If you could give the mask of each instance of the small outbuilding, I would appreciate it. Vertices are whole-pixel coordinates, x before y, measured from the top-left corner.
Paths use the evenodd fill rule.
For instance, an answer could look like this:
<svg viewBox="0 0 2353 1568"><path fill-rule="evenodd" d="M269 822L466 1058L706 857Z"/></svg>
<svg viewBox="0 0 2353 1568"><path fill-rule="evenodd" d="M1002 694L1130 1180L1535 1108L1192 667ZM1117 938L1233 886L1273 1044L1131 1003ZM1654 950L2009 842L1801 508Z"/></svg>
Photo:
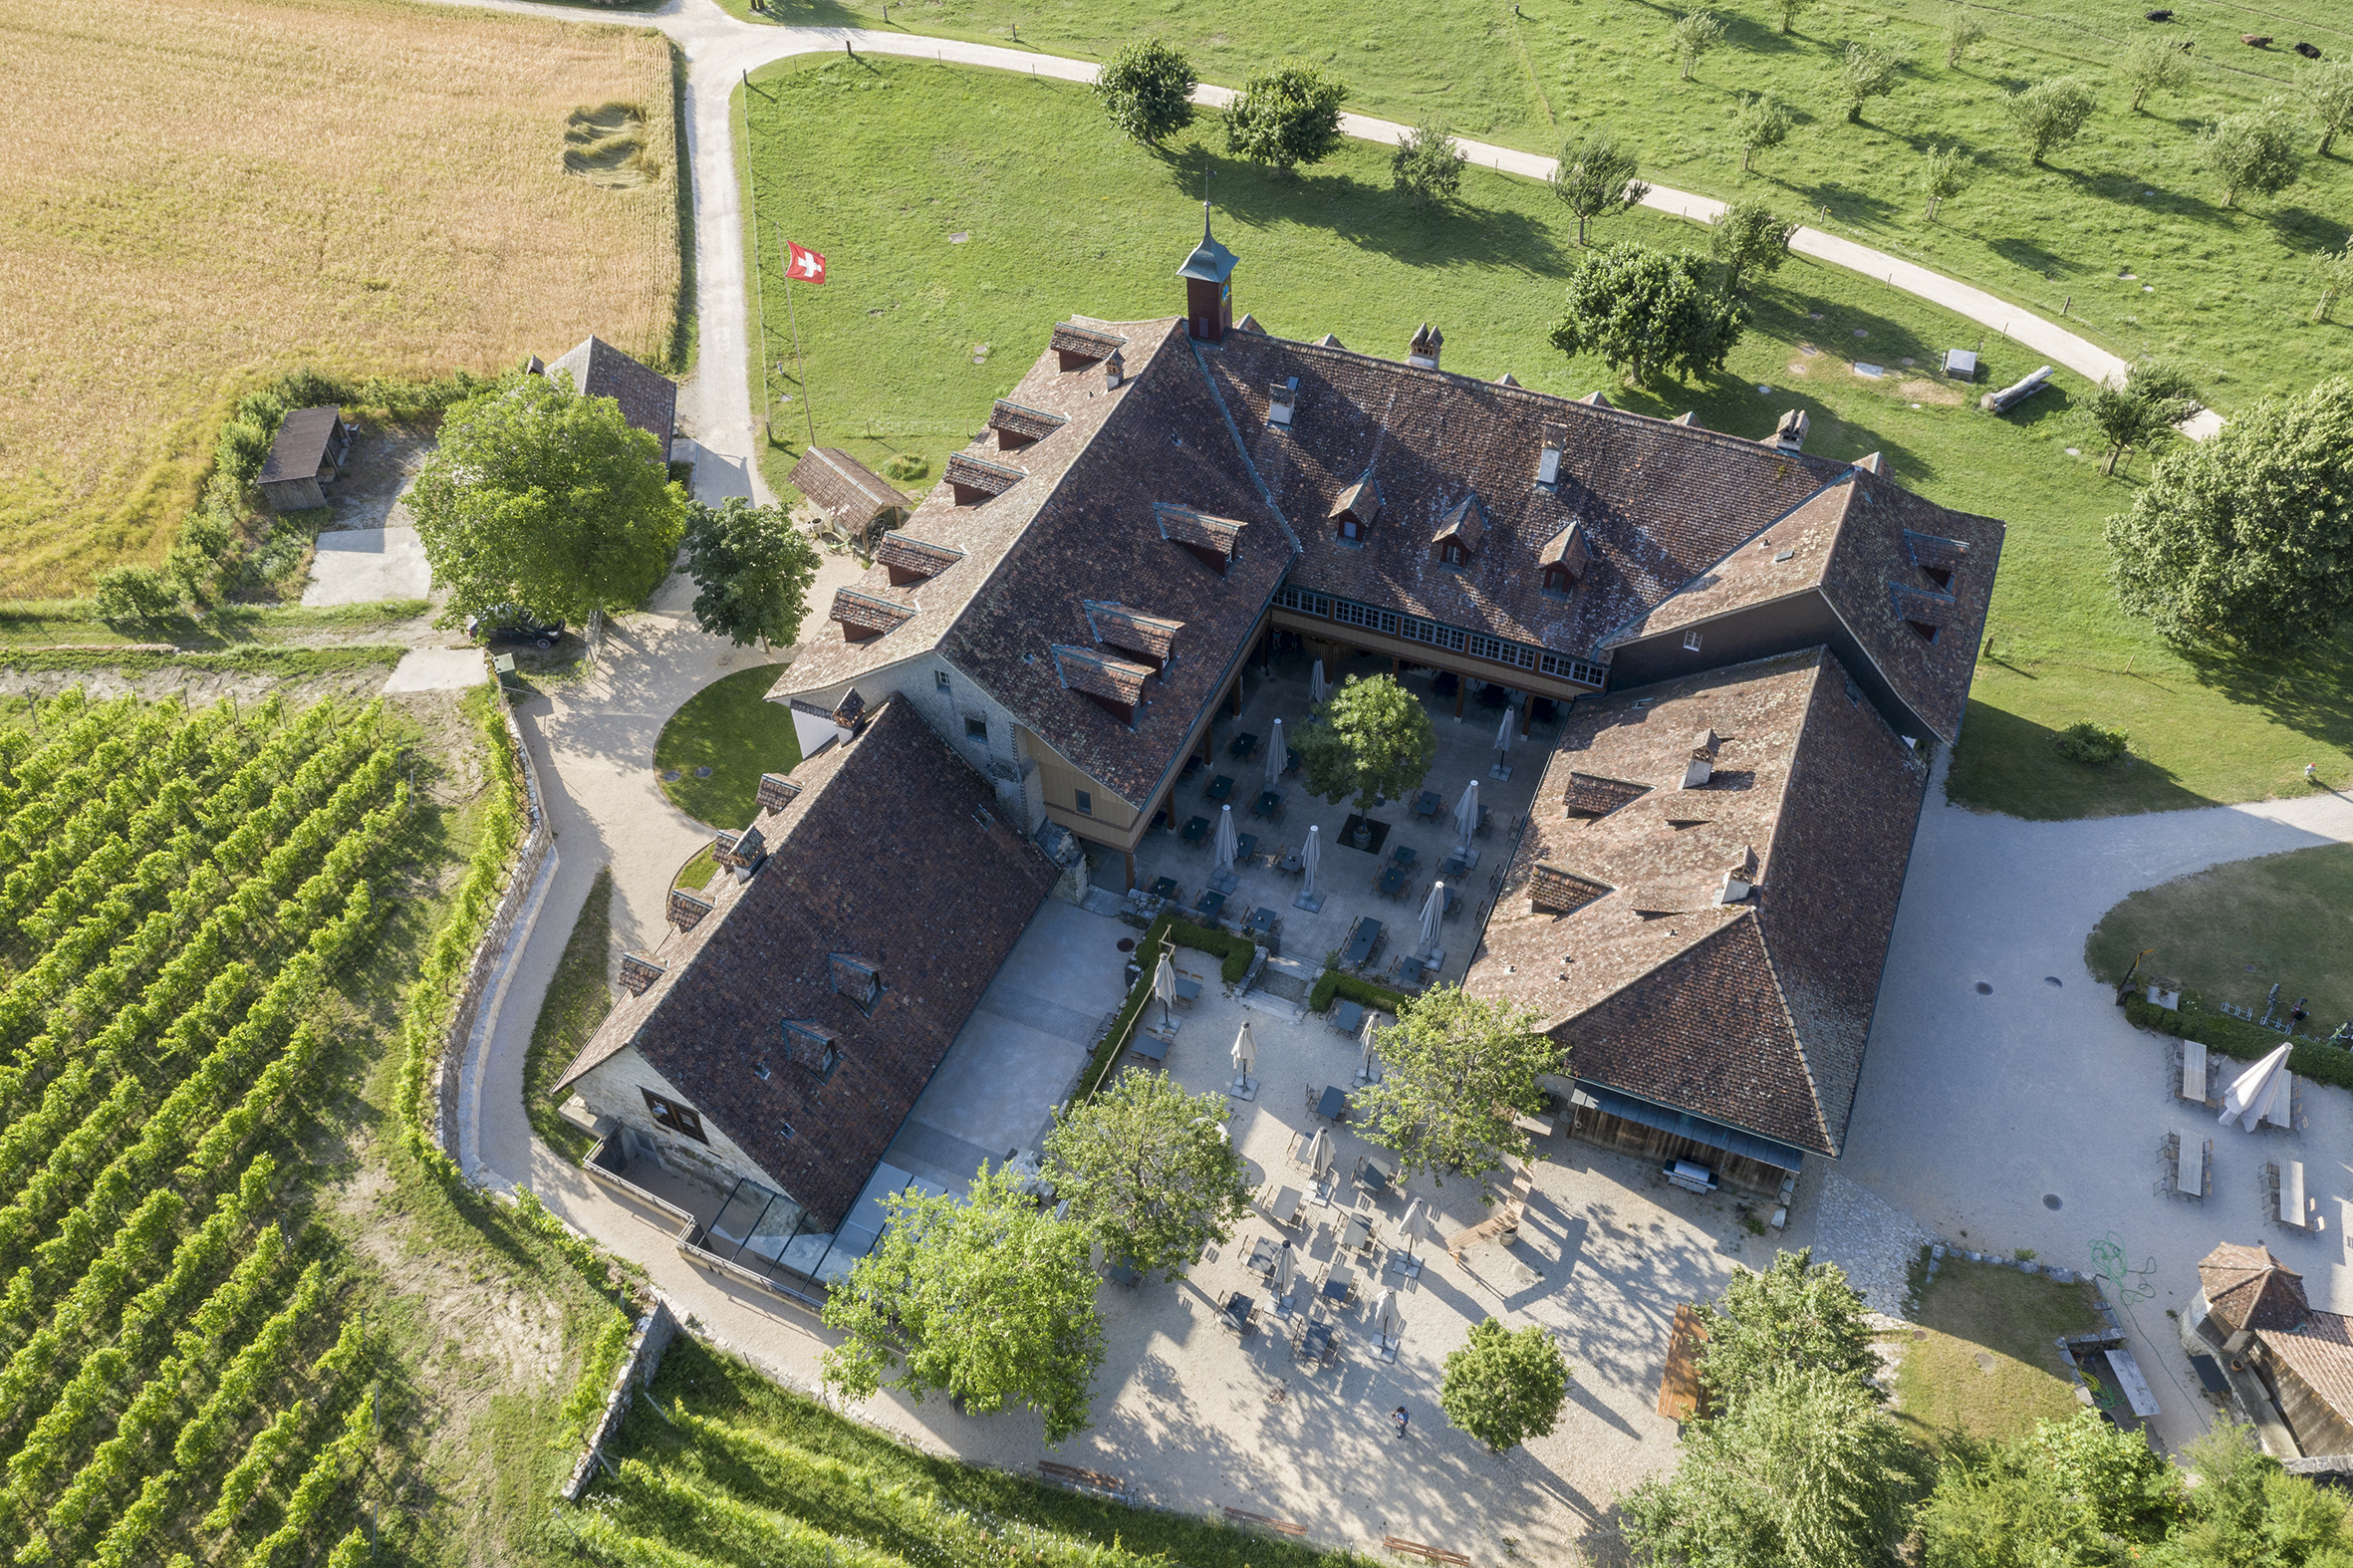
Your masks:
<svg viewBox="0 0 2353 1568"><path fill-rule="evenodd" d="M628 423L654 436L659 445L659 460L667 466L675 424L676 384L593 335L577 347L548 366L542 373L552 381L559 372L568 373L575 391L585 396L614 398Z"/></svg>
<svg viewBox="0 0 2353 1568"><path fill-rule="evenodd" d="M336 406L319 406L291 412L282 419L271 448L255 482L270 510L280 512L325 507L328 503L324 488L338 476L347 458L356 426L344 423Z"/></svg>
<svg viewBox="0 0 2353 1568"><path fill-rule="evenodd" d="M871 553L884 532L899 525L911 512L909 498L846 451L838 448L813 448L793 468L788 481L811 501L827 519L829 535L836 535L863 553Z"/></svg>

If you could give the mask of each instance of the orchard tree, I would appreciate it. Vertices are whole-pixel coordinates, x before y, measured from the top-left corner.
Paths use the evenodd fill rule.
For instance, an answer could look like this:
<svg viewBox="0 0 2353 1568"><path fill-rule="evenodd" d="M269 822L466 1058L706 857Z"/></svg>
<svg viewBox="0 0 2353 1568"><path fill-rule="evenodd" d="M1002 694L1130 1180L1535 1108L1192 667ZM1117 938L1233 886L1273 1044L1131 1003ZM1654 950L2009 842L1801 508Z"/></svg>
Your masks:
<svg viewBox="0 0 2353 1568"><path fill-rule="evenodd" d="M1793 33L1795 20L1802 10L1806 0L1772 0L1772 8L1778 20L1780 34L1787 35Z"/></svg>
<svg viewBox="0 0 2353 1568"><path fill-rule="evenodd" d="M1514 1333L1506 1330L1498 1320L1489 1315L1471 1327L1466 1343L1444 1357L1439 1402L1450 1424L1499 1453L1554 1431L1573 1376L1556 1342L1545 1328L1531 1324Z"/></svg>
<svg viewBox="0 0 2353 1568"><path fill-rule="evenodd" d="M1837 100L1845 107L1848 124L1861 124L1863 107L1873 98L1892 94L1903 62L1902 56L1895 50L1880 43L1850 42L1841 58L1834 81Z"/></svg>
<svg viewBox="0 0 2353 1568"><path fill-rule="evenodd" d="M538 614L580 622L596 611L633 610L658 587L670 571L683 531L686 495L667 478L656 438L630 425L614 398L581 396L566 381L518 375L448 410L435 451L422 468L407 501L435 582L450 594L441 625L499 604L519 604Z"/></svg>
<svg viewBox="0 0 2353 1568"><path fill-rule="evenodd" d="M1227 106L1224 116L1228 152L1287 172L1298 164L1319 162L1341 144L1340 118L1349 90L1314 64L1293 60L1250 74L1240 95Z"/></svg>
<svg viewBox="0 0 2353 1568"><path fill-rule="evenodd" d="M1943 33L1948 69L1957 68L1969 51L1986 37L1985 27L1971 15L1964 5L1956 3L1949 9Z"/></svg>
<svg viewBox="0 0 2353 1568"><path fill-rule="evenodd" d="M2129 46L2122 57L2122 73L2133 89L2129 110L2140 114L2147 97L2153 92L2176 92L2190 80L2192 58L2182 47L2164 35L2145 35Z"/></svg>
<svg viewBox="0 0 2353 1568"><path fill-rule="evenodd" d="M1566 143L1549 180L1554 194L1578 217L1578 245L1587 245L1589 221L1598 216L1630 210L1648 194L1651 187L1637 179L1637 155L1606 132L1597 132Z"/></svg>
<svg viewBox="0 0 2353 1568"><path fill-rule="evenodd" d="M2047 152L2079 135L2095 105L2089 90L2073 78L2062 77L2029 86L2010 95L2005 102L2010 119L2026 142L2031 164L2043 165Z"/></svg>
<svg viewBox="0 0 2353 1568"><path fill-rule="evenodd" d="M815 547L779 504L758 506L741 497L729 497L716 508L689 501L684 539L687 570L699 589L693 608L698 626L706 634L727 636L738 647L760 640L780 649L796 643L808 610L808 593L821 561Z"/></svg>
<svg viewBox="0 0 2353 1568"><path fill-rule="evenodd" d="M2338 299L2353 288L2353 238L2336 251L2323 250L2313 253L2307 260L2308 275L2317 292L2317 298L2311 319L2316 323L2329 320Z"/></svg>
<svg viewBox="0 0 2353 1568"><path fill-rule="evenodd" d="M885 1386L905 1391L918 1401L929 1392L947 1393L972 1414L988 1415L1014 1402L1041 1414L1048 1443L1061 1441L1088 1427L1092 1377L1105 1356L1088 1227L1045 1212L1005 1172L983 1169L966 1193L895 1194L884 1200L891 1214L880 1241L829 1294L822 1321L847 1337L823 1357L824 1382L853 1401L871 1398Z"/></svg>
<svg viewBox="0 0 2353 1568"><path fill-rule="evenodd" d="M1787 108L1769 93L1761 95L1744 95L1733 121L1734 139L1743 151L1743 171L1748 171L1755 152L1777 146L1786 141L1792 128L1792 118Z"/></svg>
<svg viewBox="0 0 2353 1568"><path fill-rule="evenodd" d="M1393 187L1431 204L1450 200L1457 193L1466 156L1457 147L1448 128L1440 121L1428 121L1406 131L1392 157Z"/></svg>
<svg viewBox="0 0 2353 1568"><path fill-rule="evenodd" d="M2107 446L2103 473L2112 474L2128 450L2148 448L2174 434L2174 426L2197 410L2200 402L2185 373L2161 361L2145 358L2131 367L2122 385L2103 384L2097 389L2085 415Z"/></svg>
<svg viewBox="0 0 2353 1568"><path fill-rule="evenodd" d="M1551 328L1551 343L1566 354L1594 353L1639 386L1660 373L1681 376L1720 369L1747 322L1741 306L1704 287L1702 260L1690 252L1665 253L1628 242L1601 247L1585 258L1567 283L1565 316Z"/></svg>
<svg viewBox="0 0 2353 1568"><path fill-rule="evenodd" d="M2328 156L2334 136L2353 128L2353 59L2342 59L2318 64L2306 77L2304 93L2321 132L2317 150L2320 156Z"/></svg>
<svg viewBox="0 0 2353 1568"><path fill-rule="evenodd" d="M1538 1075L1564 1072L1565 1052L1560 1043L1537 1031L1537 1014L1504 1001L1468 995L1458 986L1444 986L1405 999L1395 1024L1381 1029L1374 1044L1384 1068L1383 1079L1357 1093L1352 1114L1365 1138L1399 1155L1403 1177L1427 1171L1436 1178L1451 1176L1480 1181L1482 1201L1492 1200L1484 1178L1512 1159L1525 1158L1529 1140L1514 1119L1542 1107Z"/></svg>
<svg viewBox="0 0 2353 1568"><path fill-rule="evenodd" d="M2335 377L2298 399L2263 399L2203 441L2183 444L2160 459L2129 512L2107 520L2112 580L2127 611L2148 617L2160 633L2172 639L2269 649L2328 639L2353 607L2353 380Z"/></svg>
<svg viewBox="0 0 2353 1568"><path fill-rule="evenodd" d="M2201 139L2207 163L2223 184L2222 206L2233 207L2241 191L2267 197L2293 184L2300 173L2292 124L2276 98L2255 109L2219 120Z"/></svg>
<svg viewBox="0 0 2353 1568"><path fill-rule="evenodd" d="M1071 1200L1071 1217L1091 1228L1110 1254L1127 1257L1142 1271L1162 1270L1169 1279L1179 1278L1206 1246L1229 1239L1235 1223L1249 1214L1252 1189L1245 1161L1221 1127L1228 1114L1221 1094L1188 1095L1163 1072L1132 1072L1121 1075L1109 1089L1073 1108L1056 1111L1056 1125L1044 1141L1044 1176L1058 1196Z"/></svg>
<svg viewBox="0 0 2353 1568"><path fill-rule="evenodd" d="M1722 292L1728 296L1737 294L1743 273L1772 274L1789 256L1789 241L1799 226L1795 220L1784 219L1759 200L1743 199L1731 202L1709 230L1709 257L1725 267Z"/></svg>
<svg viewBox="0 0 2353 1568"><path fill-rule="evenodd" d="M1682 80L1691 80L1699 58L1723 39L1725 29L1721 19L1709 10L1696 8L1686 12L1673 27L1671 36Z"/></svg>
<svg viewBox="0 0 2353 1568"><path fill-rule="evenodd" d="M1932 144L1923 162L1922 185L1928 199L1926 215L1931 222L1936 219L1944 201L1961 193L1973 173L1973 158L1959 145L1941 146Z"/></svg>
<svg viewBox="0 0 2353 1568"><path fill-rule="evenodd" d="M1361 810L1381 799L1401 800L1420 784L1436 761L1435 729L1422 702L1390 674L1364 678L1351 676L1333 693L1321 711L1300 728L1290 742L1299 753L1308 791L1336 804L1350 796Z"/></svg>
<svg viewBox="0 0 2353 1568"><path fill-rule="evenodd" d="M1092 88L1114 124L1136 139L1150 146L1192 124L1194 112L1191 95L1197 86L1197 77L1186 55L1163 39L1155 37L1130 41L1101 68Z"/></svg>
<svg viewBox="0 0 2353 1568"><path fill-rule="evenodd" d="M1736 1409L1773 1369L1783 1367L1817 1371L1858 1384L1870 1402L1885 1398L1869 1380L1877 1368L1863 1301L1836 1264L1812 1264L1810 1247L1795 1252L1779 1251L1773 1264L1762 1272L1736 1268L1719 1300L1699 1309L1708 1342L1699 1370L1717 1416Z"/></svg>

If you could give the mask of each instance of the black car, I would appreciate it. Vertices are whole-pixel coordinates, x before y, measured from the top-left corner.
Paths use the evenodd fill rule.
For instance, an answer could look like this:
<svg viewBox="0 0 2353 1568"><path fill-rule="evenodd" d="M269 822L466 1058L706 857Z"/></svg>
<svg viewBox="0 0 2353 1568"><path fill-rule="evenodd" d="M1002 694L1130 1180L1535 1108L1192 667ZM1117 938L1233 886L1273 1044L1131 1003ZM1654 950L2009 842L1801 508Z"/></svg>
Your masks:
<svg viewBox="0 0 2353 1568"><path fill-rule="evenodd" d="M525 608L511 605L494 606L467 618L466 627L469 637L494 644L530 645L540 649L550 648L564 635L565 627L561 620L544 620Z"/></svg>

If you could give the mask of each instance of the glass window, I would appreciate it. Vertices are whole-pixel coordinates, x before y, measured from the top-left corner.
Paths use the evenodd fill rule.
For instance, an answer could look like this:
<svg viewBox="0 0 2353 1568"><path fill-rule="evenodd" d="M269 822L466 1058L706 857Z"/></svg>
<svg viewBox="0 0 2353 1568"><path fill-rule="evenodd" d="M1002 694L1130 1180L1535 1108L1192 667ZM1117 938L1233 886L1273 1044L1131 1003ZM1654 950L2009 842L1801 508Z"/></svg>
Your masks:
<svg viewBox="0 0 2353 1568"><path fill-rule="evenodd" d="M1091 793L1085 790L1079 790L1075 792L1076 809L1080 814L1092 815Z"/></svg>

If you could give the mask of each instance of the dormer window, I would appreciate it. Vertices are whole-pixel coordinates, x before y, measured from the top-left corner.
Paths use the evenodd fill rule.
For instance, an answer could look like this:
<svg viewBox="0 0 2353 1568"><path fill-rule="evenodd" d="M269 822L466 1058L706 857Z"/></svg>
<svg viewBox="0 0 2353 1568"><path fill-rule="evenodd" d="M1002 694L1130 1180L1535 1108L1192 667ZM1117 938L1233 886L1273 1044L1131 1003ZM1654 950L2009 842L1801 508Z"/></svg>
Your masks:
<svg viewBox="0 0 2353 1568"><path fill-rule="evenodd" d="M1934 644L1953 607L1951 596L1890 584L1892 606L1896 615L1912 633L1926 643Z"/></svg>
<svg viewBox="0 0 2353 1568"><path fill-rule="evenodd" d="M1538 469L1535 480L1537 486L1548 490L1557 487L1566 439L1565 427L1557 425L1546 425L1543 431L1543 443L1540 449Z"/></svg>
<svg viewBox="0 0 2353 1568"><path fill-rule="evenodd" d="M856 644L885 636L914 617L912 608L891 600L841 587L837 592L829 618L842 627L844 642Z"/></svg>
<svg viewBox="0 0 2353 1568"><path fill-rule="evenodd" d="M1466 495L1445 514L1434 538L1440 563L1449 568L1460 569L1466 566L1482 541L1485 523L1483 508L1474 495Z"/></svg>
<svg viewBox="0 0 2353 1568"><path fill-rule="evenodd" d="M841 1057L837 1035L819 1024L815 1019L784 1019L781 1025L782 1059L790 1064L801 1066L822 1078L830 1073Z"/></svg>
<svg viewBox="0 0 2353 1568"><path fill-rule="evenodd" d="M1054 644L1051 649L1060 682L1067 688L1084 694L1125 723L1133 725L1144 702L1145 682L1156 672L1149 666L1086 649Z"/></svg>
<svg viewBox="0 0 2353 1568"><path fill-rule="evenodd" d="M1238 556L1243 524L1235 520L1215 517L1169 503L1155 503L1155 516L1163 538L1179 545L1203 563L1223 576Z"/></svg>
<svg viewBox="0 0 2353 1568"><path fill-rule="evenodd" d="M1950 593L1954 576L1967 556L1969 546L1960 541L1921 534L1906 529L1904 536L1908 554L1924 582L1940 594Z"/></svg>
<svg viewBox="0 0 2353 1568"><path fill-rule="evenodd" d="M995 401L987 426L997 433L999 451L1017 451L1050 435L1068 422L1065 417L1000 398Z"/></svg>
<svg viewBox="0 0 2353 1568"><path fill-rule="evenodd" d="M1441 547L1441 559L1444 565L1458 568L1466 563L1466 554L1460 545L1452 542L1448 542Z"/></svg>
<svg viewBox="0 0 2353 1568"><path fill-rule="evenodd" d="M1298 378L1292 377L1282 382L1270 384L1268 423L1278 429L1289 429L1293 423L1298 393Z"/></svg>
<svg viewBox="0 0 2353 1568"><path fill-rule="evenodd" d="M1338 538L1353 543L1361 543L1379 517L1384 503L1372 471L1369 467L1360 478L1340 493L1329 514Z"/></svg>
<svg viewBox="0 0 2353 1568"><path fill-rule="evenodd" d="M1573 522L1553 537L1538 555L1543 588L1546 592L1566 595L1574 589L1590 566L1590 553L1581 522Z"/></svg>
<svg viewBox="0 0 2353 1568"><path fill-rule="evenodd" d="M958 507L979 504L1005 492L1025 476L1022 470L980 459L967 452L960 451L949 455L943 477L949 486L953 504Z"/></svg>
<svg viewBox="0 0 2353 1568"><path fill-rule="evenodd" d="M884 989L878 967L862 958L847 954L833 953L827 959L831 988L837 993L846 997L863 1012L870 1016Z"/></svg>

